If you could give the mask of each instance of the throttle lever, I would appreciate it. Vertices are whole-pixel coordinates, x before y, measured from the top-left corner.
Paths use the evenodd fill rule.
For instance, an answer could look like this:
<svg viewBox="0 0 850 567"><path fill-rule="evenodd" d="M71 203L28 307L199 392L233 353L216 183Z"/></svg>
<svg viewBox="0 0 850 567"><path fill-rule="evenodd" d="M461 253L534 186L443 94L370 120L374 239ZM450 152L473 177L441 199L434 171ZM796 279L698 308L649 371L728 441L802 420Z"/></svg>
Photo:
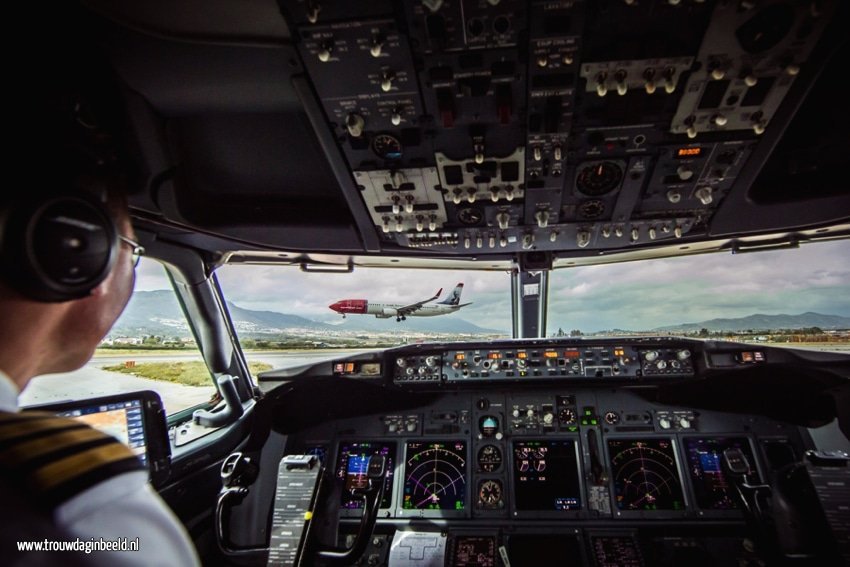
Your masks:
<svg viewBox="0 0 850 567"><path fill-rule="evenodd" d="M348 549L318 549L317 556L337 564L351 564L355 562L362 556L372 537L385 487L387 472L387 462L386 457L379 455L372 455L367 466L367 486L362 489L357 489L353 492L364 501L364 512L353 544Z"/></svg>

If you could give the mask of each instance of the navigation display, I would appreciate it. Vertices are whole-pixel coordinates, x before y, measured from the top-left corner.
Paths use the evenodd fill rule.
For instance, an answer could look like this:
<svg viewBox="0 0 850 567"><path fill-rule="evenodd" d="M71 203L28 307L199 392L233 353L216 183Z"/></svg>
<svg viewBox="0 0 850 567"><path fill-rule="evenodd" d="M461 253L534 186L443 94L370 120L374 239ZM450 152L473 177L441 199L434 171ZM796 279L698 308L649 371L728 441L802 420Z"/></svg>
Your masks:
<svg viewBox="0 0 850 567"><path fill-rule="evenodd" d="M581 508L581 493L575 440L547 440L545 441L517 441L513 443L515 505L517 510L552 511L576 510Z"/></svg>
<svg viewBox="0 0 850 567"><path fill-rule="evenodd" d="M336 476L343 484L341 495L341 509L363 509L364 501L356 494L354 490L366 488L368 483L367 474L369 459L372 455L382 455L387 459L387 474L384 492L382 496L380 508L390 508L394 478L394 463L396 451L396 442L353 442L351 443L341 443L337 461Z"/></svg>
<svg viewBox="0 0 850 567"><path fill-rule="evenodd" d="M677 467L674 449L670 439L650 438L646 439L608 439L611 469L614 485L616 507L621 510L651 511L670 510L676 511L685 509L681 479Z"/></svg>
<svg viewBox="0 0 850 567"><path fill-rule="evenodd" d="M464 510L465 506L467 453L465 441L418 442L407 442L406 448L404 474L405 478L402 508L407 509L432 510Z"/></svg>
<svg viewBox="0 0 850 567"><path fill-rule="evenodd" d="M89 406L66 411L57 412L57 416L74 418L87 424L115 438L130 447L142 462L147 467L147 443L145 435L142 403L139 399L127 401Z"/></svg>
<svg viewBox="0 0 850 567"><path fill-rule="evenodd" d="M734 437L694 438L684 438L684 441L689 473L694 490L697 504L703 510L733 510L738 508L733 486L728 481L722 467L722 455L725 450L731 448L740 449L746 456L752 468L755 463L754 456L749 441L743 437ZM751 474L756 472L751 468Z"/></svg>

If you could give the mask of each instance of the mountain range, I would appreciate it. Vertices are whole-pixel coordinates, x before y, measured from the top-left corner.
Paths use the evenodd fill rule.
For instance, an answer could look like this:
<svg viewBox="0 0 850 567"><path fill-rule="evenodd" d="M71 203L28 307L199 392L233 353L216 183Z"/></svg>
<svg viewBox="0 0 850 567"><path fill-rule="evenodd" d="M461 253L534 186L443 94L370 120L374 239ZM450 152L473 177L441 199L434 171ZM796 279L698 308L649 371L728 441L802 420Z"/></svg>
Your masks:
<svg viewBox="0 0 850 567"><path fill-rule="evenodd" d="M755 314L739 318L719 318L693 323L685 323L660 327L652 329L656 331L675 332L697 332L704 328L710 331L730 331L796 329L818 327L822 329L845 329L850 328L850 317L823 314L811 312L796 315L783 314L775 315Z"/></svg>
<svg viewBox="0 0 850 567"><path fill-rule="evenodd" d="M454 314L436 317L420 318L409 317L406 321L399 323L393 318L379 319L369 316L350 316L337 323L319 322L302 316L271 311L246 309L228 301L227 306L238 333L243 338L258 337L303 331L355 333L364 331L379 332L401 332L405 331L460 334L499 334L504 332L478 326L458 317ZM181 309L173 292L165 290L135 292L124 312L111 331L112 336L138 336L147 335L188 336L189 329Z"/></svg>
<svg viewBox="0 0 850 567"><path fill-rule="evenodd" d="M244 338L255 338L302 332L333 332L347 334L362 332L421 332L480 335L507 334L502 331L481 327L452 314L443 316L423 318L410 317L404 322L396 322L394 318L378 319L371 316L350 316L344 319L335 319L332 323L313 320L302 316L271 311L246 309L228 301L227 305L239 335ZM190 334L185 318L173 292L166 290L135 292L126 309L110 333L113 337L122 336L161 335L182 337ZM808 312L796 315L781 314L775 315L755 314L739 318L720 318L697 322L657 327L653 331L679 333L699 332L703 328L713 331L733 331L812 328L831 329L850 328L850 317L846 317ZM506 320L503 327L508 328L511 324Z"/></svg>

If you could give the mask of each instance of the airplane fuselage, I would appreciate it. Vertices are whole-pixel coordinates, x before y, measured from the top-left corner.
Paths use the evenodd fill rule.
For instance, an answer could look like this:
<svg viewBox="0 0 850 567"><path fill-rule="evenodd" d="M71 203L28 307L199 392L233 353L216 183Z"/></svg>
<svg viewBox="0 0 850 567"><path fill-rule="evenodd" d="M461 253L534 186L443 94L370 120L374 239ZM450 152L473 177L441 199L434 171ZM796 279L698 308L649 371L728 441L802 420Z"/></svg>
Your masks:
<svg viewBox="0 0 850 567"><path fill-rule="evenodd" d="M330 306L331 309L344 315L351 314L362 314L373 315L379 318L398 317L398 310L405 306L401 304L375 303L367 300L355 299L348 299L342 300ZM425 317L443 315L457 311L462 306L458 305L445 305L438 304L434 305L425 305L419 308L415 311L406 315L410 316Z"/></svg>

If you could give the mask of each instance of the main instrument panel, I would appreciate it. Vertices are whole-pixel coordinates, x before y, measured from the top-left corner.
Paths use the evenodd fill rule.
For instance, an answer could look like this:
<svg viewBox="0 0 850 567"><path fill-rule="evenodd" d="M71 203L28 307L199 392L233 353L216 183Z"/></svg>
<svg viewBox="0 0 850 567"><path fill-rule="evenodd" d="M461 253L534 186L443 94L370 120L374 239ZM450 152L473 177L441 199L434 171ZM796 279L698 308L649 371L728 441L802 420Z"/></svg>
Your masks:
<svg viewBox="0 0 850 567"><path fill-rule="evenodd" d="M499 554L506 553L511 565L561 558L569 552L577 564L646 565L686 550L719 560L755 560L742 544L746 531L735 488L720 462L725 449L740 449L750 462L750 482L769 482L775 471L801 459L809 441L797 426L761 416L702 409L657 401L649 394L660 385L700 380L710 368L744 369L779 361L778 350L740 345L706 348L702 342L673 339L610 339L571 341L566 339L409 346L334 362L332 369L338 376L407 392L423 400L413 408L360 415L314 425L290 437L287 450L324 455L325 466L336 471L329 499L339 503L339 538L353 530L362 511L352 504L351 489L362 481L365 461L373 454L384 455L393 465L381 507L375 538L363 561L377 566L389 560L385 548L396 533L434 539L434 550L445 548L447 565L497 565Z"/></svg>
<svg viewBox="0 0 850 567"><path fill-rule="evenodd" d="M423 522L424 529L448 534L455 565L496 565L497 548L504 546L513 560L527 544L537 548L529 557L539 557L546 538L574 540L575 557L634 556L639 566L646 551L637 542L655 529L665 529L667 541L702 549L706 543L693 530L709 520L714 530L742 541L743 519L732 483L720 464L724 449L739 448L750 458L752 480L765 480L776 470L801 458L805 444L796 427L756 416L736 415L649 403L634 392L591 387L541 386L506 392L493 388L447 393L434 402L410 411L362 416L314 427L290 438L290 450L325 455L327 466L336 471L330 500L337 501L341 518L359 518L361 511L353 505L350 489L362 481L365 461L373 454L385 455L393 463L379 517L375 546L364 555L383 565L386 541L397 529ZM456 559L471 556L490 558L477 563ZM563 549L563 541L552 549Z"/></svg>
<svg viewBox="0 0 850 567"><path fill-rule="evenodd" d="M783 120L775 118L810 59L837 4L833 2L671 0L543 1L499 0L381 1L355 7L342 0L290 0L281 2L303 66L325 118L323 126L333 137L357 189L351 197L361 201L385 247L422 248L439 252L511 253L515 252L621 248L708 234L711 219L733 189L762 140L783 130ZM739 184L746 191L752 179Z"/></svg>

